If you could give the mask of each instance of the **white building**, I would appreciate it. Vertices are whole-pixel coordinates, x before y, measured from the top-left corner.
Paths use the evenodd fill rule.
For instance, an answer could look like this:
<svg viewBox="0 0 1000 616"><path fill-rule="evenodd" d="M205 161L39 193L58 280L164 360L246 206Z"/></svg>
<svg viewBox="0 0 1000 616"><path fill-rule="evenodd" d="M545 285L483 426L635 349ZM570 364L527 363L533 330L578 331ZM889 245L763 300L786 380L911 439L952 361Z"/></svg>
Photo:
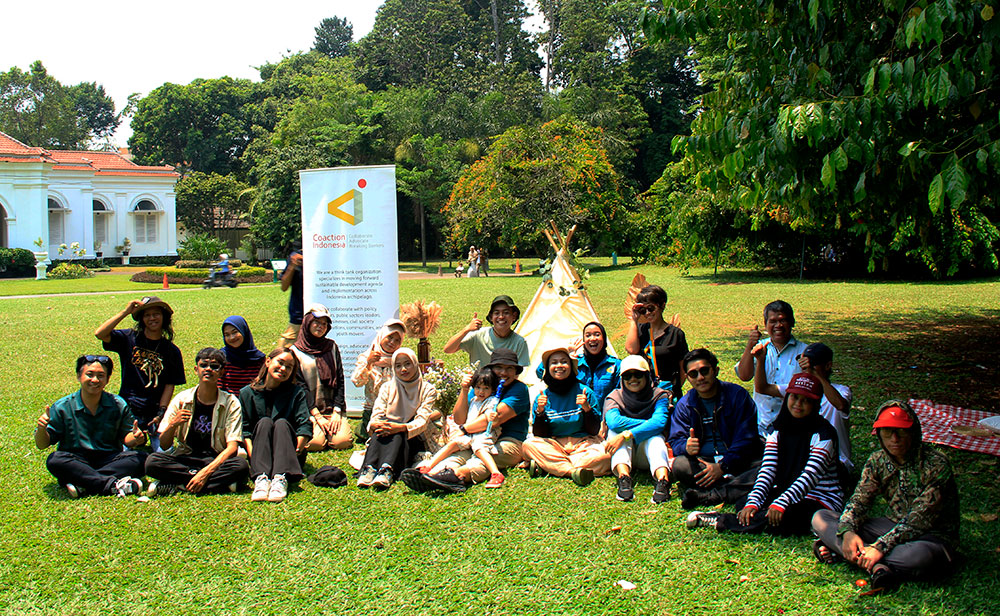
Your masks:
<svg viewBox="0 0 1000 616"><path fill-rule="evenodd" d="M174 186L180 176L169 166L139 166L117 153L107 152L49 150L27 146L0 131L0 247L23 248L39 252L35 242L39 237L51 260L73 258L68 250L60 257L58 253L59 244L78 242L87 252L87 259L94 256L96 242L100 242L104 257L120 255L115 246L122 246L126 237L131 243L131 256L153 256L176 255L177 242Z"/></svg>

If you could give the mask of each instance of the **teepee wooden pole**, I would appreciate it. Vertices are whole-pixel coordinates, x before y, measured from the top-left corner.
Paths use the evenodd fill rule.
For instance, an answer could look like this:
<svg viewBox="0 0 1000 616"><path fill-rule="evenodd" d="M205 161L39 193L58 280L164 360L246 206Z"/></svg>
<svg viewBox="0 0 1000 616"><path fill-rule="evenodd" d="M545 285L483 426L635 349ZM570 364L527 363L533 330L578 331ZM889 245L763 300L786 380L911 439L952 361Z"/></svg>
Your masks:
<svg viewBox="0 0 1000 616"><path fill-rule="evenodd" d="M548 229L543 228L543 232L550 243L558 255L559 248Z"/></svg>
<svg viewBox="0 0 1000 616"><path fill-rule="evenodd" d="M569 251L569 247L572 237L575 232L577 225L573 225L570 229L566 236L564 244L564 247L568 253Z"/></svg>

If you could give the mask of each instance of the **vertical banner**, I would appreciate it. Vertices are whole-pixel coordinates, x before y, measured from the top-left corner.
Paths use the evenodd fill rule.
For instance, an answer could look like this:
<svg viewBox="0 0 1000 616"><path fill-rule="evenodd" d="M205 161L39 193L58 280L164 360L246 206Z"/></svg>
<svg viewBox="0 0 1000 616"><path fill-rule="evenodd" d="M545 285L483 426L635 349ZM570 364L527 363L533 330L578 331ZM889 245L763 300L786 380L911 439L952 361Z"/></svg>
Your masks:
<svg viewBox="0 0 1000 616"><path fill-rule="evenodd" d="M343 360L348 410L360 413L364 400L363 389L354 386L350 379L357 358L371 343L383 323L399 314L395 165L304 170L299 171L301 191L303 242L304 308L313 303L324 304L331 313L332 329L329 336L337 342Z"/></svg>

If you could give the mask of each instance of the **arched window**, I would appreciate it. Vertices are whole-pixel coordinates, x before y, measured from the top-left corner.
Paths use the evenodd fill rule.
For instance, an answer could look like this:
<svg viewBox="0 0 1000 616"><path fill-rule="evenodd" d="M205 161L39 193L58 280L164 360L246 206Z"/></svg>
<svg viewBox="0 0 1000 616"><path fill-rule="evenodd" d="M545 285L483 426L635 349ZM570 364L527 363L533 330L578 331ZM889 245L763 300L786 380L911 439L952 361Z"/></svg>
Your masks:
<svg viewBox="0 0 1000 616"><path fill-rule="evenodd" d="M48 209L49 245L58 245L65 242L65 212L63 206L55 199L49 196L47 209Z"/></svg>
<svg viewBox="0 0 1000 616"><path fill-rule="evenodd" d="M104 202L94 198L92 202L93 208L93 235L96 251L98 242L102 245L107 244L107 217L110 213L110 210Z"/></svg>
<svg viewBox="0 0 1000 616"><path fill-rule="evenodd" d="M134 209L135 217L135 231L136 243L156 243L158 240L158 211L156 205L151 201L147 199L143 199L137 203Z"/></svg>
<svg viewBox="0 0 1000 616"><path fill-rule="evenodd" d="M0 248L4 248L8 247L8 233L7 216L6 211L2 204L0 204Z"/></svg>

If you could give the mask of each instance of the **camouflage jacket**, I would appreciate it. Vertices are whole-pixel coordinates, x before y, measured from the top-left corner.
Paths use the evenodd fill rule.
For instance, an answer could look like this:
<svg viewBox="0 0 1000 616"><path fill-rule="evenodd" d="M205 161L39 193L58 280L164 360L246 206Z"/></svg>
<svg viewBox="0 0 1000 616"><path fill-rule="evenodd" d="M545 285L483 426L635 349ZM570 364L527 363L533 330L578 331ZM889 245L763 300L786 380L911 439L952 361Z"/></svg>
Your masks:
<svg viewBox="0 0 1000 616"><path fill-rule="evenodd" d="M864 466L861 478L841 517L838 532L841 536L848 531L858 532L868 517L877 495L881 494L886 499L889 509L888 517L895 522L895 526L871 544L884 555L898 545L929 534L957 547L959 530L959 505L957 488L950 463L943 453L922 444L917 454L900 467L884 449L873 453Z"/></svg>

